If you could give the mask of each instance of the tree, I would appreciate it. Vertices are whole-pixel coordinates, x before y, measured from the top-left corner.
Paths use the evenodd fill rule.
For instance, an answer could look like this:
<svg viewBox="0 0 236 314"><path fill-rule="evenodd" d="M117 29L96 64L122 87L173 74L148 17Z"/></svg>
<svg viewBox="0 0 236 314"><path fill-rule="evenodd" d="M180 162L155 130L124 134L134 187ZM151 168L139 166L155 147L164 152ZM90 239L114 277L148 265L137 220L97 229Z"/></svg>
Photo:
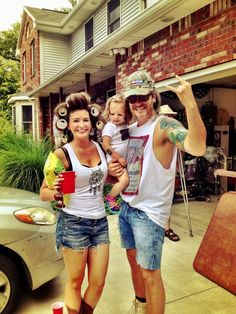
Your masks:
<svg viewBox="0 0 236 314"><path fill-rule="evenodd" d="M11 118L11 109L7 103L7 102L11 95L15 94L19 90L20 86L20 80L19 82L20 74L20 66L18 61L2 58L4 57L0 56L0 96L1 94L0 101L0 111L4 111L6 113L6 117Z"/></svg>
<svg viewBox="0 0 236 314"><path fill-rule="evenodd" d="M13 130L13 127L8 118L5 112L4 111L0 111L0 136L6 132L9 132Z"/></svg>
<svg viewBox="0 0 236 314"><path fill-rule="evenodd" d="M20 65L19 61L15 55L18 37L19 35L20 23L16 22L6 31L1 31L0 34L0 97L0 116L2 116L1 112L4 112L4 118L11 119L11 109L7 103L10 96L18 92L20 87Z"/></svg>
<svg viewBox="0 0 236 314"><path fill-rule="evenodd" d="M18 60L19 59L15 56L16 52L16 48L19 34L20 27L20 23L19 22L15 22L17 23L12 24L11 28L5 31L1 31L0 34L0 55L5 58L8 59L14 60Z"/></svg>
<svg viewBox="0 0 236 314"><path fill-rule="evenodd" d="M68 0L72 6L72 8L77 4L77 0Z"/></svg>
<svg viewBox="0 0 236 314"><path fill-rule="evenodd" d="M72 10L73 7L74 9L74 7L77 3L79 1L75 0L69 0L67 1L71 4L71 8L66 7L67 8L63 7L59 8L61 9L55 9L58 11L62 11L68 13Z"/></svg>

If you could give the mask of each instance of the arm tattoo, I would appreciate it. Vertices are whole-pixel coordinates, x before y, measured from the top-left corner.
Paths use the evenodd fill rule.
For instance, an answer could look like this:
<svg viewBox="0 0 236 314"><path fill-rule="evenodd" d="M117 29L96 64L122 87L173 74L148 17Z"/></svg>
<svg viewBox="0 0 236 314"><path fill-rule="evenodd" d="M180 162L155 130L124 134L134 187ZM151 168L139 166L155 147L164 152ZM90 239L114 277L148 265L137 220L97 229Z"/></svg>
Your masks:
<svg viewBox="0 0 236 314"><path fill-rule="evenodd" d="M178 148L182 150L184 150L184 142L186 137L188 133L188 130L184 128L182 124L178 121L174 119L170 118L164 118L160 120L160 125L161 129L165 130L169 140Z"/></svg>

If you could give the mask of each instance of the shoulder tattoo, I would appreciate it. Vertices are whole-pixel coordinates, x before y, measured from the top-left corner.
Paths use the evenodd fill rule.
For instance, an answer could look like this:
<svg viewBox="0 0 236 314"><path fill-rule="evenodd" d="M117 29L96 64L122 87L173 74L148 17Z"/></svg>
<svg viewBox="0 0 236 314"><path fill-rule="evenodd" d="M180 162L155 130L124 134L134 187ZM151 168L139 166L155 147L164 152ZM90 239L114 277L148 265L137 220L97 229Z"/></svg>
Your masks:
<svg viewBox="0 0 236 314"><path fill-rule="evenodd" d="M188 130L185 128L183 126L180 122L172 118L164 118L160 120L160 125L161 129L165 130L169 140L178 148L182 150L184 150L184 142L186 137L188 133Z"/></svg>

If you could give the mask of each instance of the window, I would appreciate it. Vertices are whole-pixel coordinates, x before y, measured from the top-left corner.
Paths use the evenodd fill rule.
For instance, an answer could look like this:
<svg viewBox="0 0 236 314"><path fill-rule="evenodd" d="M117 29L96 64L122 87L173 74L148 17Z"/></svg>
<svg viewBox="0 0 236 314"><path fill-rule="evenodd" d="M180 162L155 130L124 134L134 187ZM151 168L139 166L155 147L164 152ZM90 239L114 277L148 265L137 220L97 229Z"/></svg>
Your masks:
<svg viewBox="0 0 236 314"><path fill-rule="evenodd" d="M27 38L28 38L30 34L30 27L29 23L27 23L26 28L26 33L25 31L26 37Z"/></svg>
<svg viewBox="0 0 236 314"><path fill-rule="evenodd" d="M35 42L34 40L31 44L30 48L31 54L31 76L34 76L36 71L36 63L35 48Z"/></svg>
<svg viewBox="0 0 236 314"><path fill-rule="evenodd" d="M24 52L22 56L22 80L24 84L26 81L26 52Z"/></svg>
<svg viewBox="0 0 236 314"><path fill-rule="evenodd" d="M107 90L106 93L106 97L107 99L106 100L116 94L116 89L109 89L111 90Z"/></svg>
<svg viewBox="0 0 236 314"><path fill-rule="evenodd" d="M149 7L155 3L156 2L158 2L158 0L145 0L143 1L144 3L144 9L148 8Z"/></svg>
<svg viewBox="0 0 236 314"><path fill-rule="evenodd" d="M110 34L120 27L120 0L110 0L112 1L108 2L108 13L107 11L108 19L108 34Z"/></svg>
<svg viewBox="0 0 236 314"><path fill-rule="evenodd" d="M91 18L85 25L85 51L86 51L93 47L93 18Z"/></svg>
<svg viewBox="0 0 236 314"><path fill-rule="evenodd" d="M30 105L23 105L22 108L22 130L23 132L32 134L32 106Z"/></svg>

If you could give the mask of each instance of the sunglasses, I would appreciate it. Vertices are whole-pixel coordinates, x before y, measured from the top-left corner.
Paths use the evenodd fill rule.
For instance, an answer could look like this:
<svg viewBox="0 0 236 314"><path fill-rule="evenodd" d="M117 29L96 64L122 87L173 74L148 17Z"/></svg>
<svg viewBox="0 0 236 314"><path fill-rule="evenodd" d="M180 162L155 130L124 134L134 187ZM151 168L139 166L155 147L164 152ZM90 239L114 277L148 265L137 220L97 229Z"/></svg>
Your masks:
<svg viewBox="0 0 236 314"><path fill-rule="evenodd" d="M133 104L137 102L144 102L148 101L149 98L151 94L150 93L146 95L132 95L127 97L127 101L131 104Z"/></svg>

